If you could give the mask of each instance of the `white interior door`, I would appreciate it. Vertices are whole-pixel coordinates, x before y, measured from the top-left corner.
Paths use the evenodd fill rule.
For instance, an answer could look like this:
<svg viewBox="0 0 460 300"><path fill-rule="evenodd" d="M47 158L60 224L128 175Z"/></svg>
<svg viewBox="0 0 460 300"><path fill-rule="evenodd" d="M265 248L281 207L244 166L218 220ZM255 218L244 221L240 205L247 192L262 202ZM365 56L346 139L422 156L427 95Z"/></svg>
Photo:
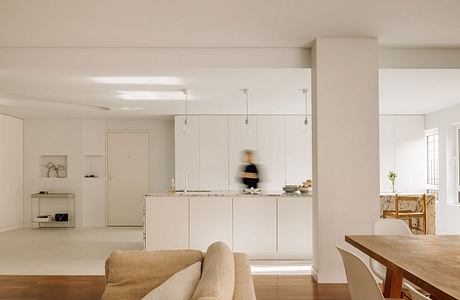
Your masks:
<svg viewBox="0 0 460 300"><path fill-rule="evenodd" d="M149 171L150 167L149 158L149 133L145 132L109 132L107 137L108 177L107 197L108 201L107 210L107 222L108 226L143 226L144 195L149 192Z"/></svg>

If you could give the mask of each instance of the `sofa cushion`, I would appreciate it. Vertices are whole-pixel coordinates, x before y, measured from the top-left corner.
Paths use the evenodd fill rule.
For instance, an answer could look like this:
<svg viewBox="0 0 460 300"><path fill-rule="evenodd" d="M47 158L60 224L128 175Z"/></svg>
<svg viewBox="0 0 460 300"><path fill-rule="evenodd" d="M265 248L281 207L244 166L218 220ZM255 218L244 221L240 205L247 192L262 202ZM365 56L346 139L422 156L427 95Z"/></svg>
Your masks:
<svg viewBox="0 0 460 300"><path fill-rule="evenodd" d="M147 294L142 300L190 300L195 290L199 280L201 276L201 262L198 262L178 272L159 286Z"/></svg>
<svg viewBox="0 0 460 300"><path fill-rule="evenodd" d="M208 247L203 263L202 275L194 294L193 295L192 300L216 299L217 300L232 300L235 283L235 272L234 259L232 251L224 242L217 242Z"/></svg>
<svg viewBox="0 0 460 300"><path fill-rule="evenodd" d="M149 292L160 285L176 273L185 268L197 262L201 262L203 257L202 251L194 250L172 250L168 251L113 251L109 259L107 266L107 284L103 295L102 300L137 300L141 299Z"/></svg>

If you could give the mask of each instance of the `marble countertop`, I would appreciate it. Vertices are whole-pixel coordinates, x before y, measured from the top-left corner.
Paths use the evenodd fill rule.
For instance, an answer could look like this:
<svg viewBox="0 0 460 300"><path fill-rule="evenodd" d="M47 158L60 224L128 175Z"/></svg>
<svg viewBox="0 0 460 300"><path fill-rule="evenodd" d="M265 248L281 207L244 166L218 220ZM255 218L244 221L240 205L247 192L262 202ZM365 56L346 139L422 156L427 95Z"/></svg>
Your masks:
<svg viewBox="0 0 460 300"><path fill-rule="evenodd" d="M174 197L180 196L193 197L253 197L312 197L312 195L307 193L285 193L280 191L268 192L263 191L263 192L256 194L251 194L242 192L244 191L240 191L234 190L236 191L191 191L186 193L182 192L158 194L158 193L147 194L144 196L159 196L163 197L167 196Z"/></svg>

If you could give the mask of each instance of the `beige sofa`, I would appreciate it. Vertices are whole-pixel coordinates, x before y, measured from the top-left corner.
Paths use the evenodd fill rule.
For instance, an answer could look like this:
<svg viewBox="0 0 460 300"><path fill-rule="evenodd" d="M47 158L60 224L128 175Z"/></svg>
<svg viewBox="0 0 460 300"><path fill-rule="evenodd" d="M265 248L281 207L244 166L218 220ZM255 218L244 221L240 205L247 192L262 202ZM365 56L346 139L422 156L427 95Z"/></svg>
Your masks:
<svg viewBox="0 0 460 300"><path fill-rule="evenodd" d="M256 300L249 262L246 255L241 253L232 253L225 244L219 242L210 246L204 255L201 251L193 250L141 251L114 251L106 261L106 286L102 300L140 300L148 293L160 285L177 272L197 262L202 261L202 274L192 300L209 299L225 300L229 299L238 300Z"/></svg>

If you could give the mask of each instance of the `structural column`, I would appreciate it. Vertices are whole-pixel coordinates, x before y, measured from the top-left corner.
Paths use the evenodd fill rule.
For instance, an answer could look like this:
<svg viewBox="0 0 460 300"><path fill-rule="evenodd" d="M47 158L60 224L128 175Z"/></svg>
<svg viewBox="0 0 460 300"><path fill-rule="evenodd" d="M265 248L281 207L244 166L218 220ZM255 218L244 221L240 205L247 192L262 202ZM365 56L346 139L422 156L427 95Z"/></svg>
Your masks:
<svg viewBox="0 0 460 300"><path fill-rule="evenodd" d="M334 282L345 282L346 279L342 262L335 245L339 245L351 249L356 253L360 252L346 245L343 238L349 234L371 234L373 222L379 217L379 130L378 53L377 39L372 38L362 39L317 39L312 50L312 85L313 99L312 103L313 117L313 176L314 188L313 203L314 257L313 276L319 283Z"/></svg>

